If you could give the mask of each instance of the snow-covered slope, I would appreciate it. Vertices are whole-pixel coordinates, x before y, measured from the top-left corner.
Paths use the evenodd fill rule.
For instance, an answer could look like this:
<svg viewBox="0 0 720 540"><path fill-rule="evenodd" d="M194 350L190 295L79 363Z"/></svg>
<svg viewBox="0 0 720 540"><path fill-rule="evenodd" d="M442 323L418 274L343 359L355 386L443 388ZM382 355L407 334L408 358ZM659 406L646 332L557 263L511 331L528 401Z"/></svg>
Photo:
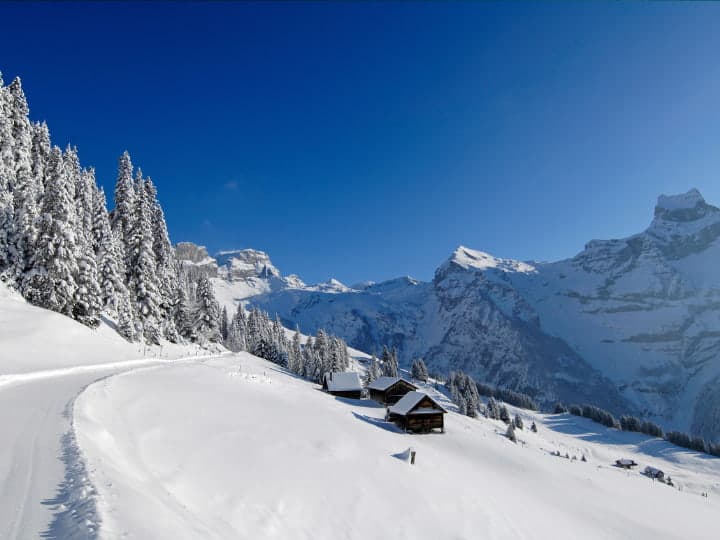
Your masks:
<svg viewBox="0 0 720 540"><path fill-rule="evenodd" d="M146 347L127 342L113 330L111 321L104 321L98 329L93 330L65 316L33 306L0 283L0 432L4 440L0 447L0 538L16 539L45 538L92 538L95 525L91 518L90 506L82 505L68 509L71 503L90 490L70 428L72 401L83 388L100 378L141 366L164 364L180 357L196 358L207 353L193 346L181 346L164 343L163 347Z"/></svg>
<svg viewBox="0 0 720 540"><path fill-rule="evenodd" d="M650 417L667 427L685 430L711 438L720 437L720 232L720 209L706 203L696 189L684 194L659 197L652 222L644 232L624 239L590 241L582 252L571 259L549 263L531 263L502 259L465 247L458 248L438 269L430 284L404 278L378 284L370 283L328 293L319 288L280 286L225 296L250 301L273 313L277 311L289 327L297 324L309 334L321 327L344 338L351 346L372 352L385 344L398 346L404 363L421 355L435 371L463 369L479 379L531 393L541 401L590 401L619 413L634 412Z"/></svg>
<svg viewBox="0 0 720 540"><path fill-rule="evenodd" d="M383 421L384 409L369 401L334 398L317 390L317 386L287 374L274 365L244 353L195 365L165 367L114 377L90 386L75 403L75 429L96 494L90 493L101 538L208 539L243 538L353 539L368 538L538 538L650 538L715 538L720 490L720 460L673 447L661 440L609 430L588 421L563 415L549 416L522 412L526 425L536 420L540 432L520 431L517 446L505 438L503 423L448 414L445 434L407 435ZM621 456L659 468L672 476L676 489L610 465ZM417 452L416 465L407 463L409 446ZM556 450L572 459L551 455Z"/></svg>

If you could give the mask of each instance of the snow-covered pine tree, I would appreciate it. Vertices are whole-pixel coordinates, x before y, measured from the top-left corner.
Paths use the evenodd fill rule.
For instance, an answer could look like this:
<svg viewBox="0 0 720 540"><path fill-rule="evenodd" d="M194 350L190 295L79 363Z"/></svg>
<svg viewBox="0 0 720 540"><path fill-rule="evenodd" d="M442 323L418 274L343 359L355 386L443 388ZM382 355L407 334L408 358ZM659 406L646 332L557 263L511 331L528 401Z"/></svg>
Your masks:
<svg viewBox="0 0 720 540"><path fill-rule="evenodd" d="M65 164L60 148L54 147L51 153L47 186L39 219L37 238L31 261L31 269L25 274L23 287L24 295L31 303L69 316L73 314L77 286L75 282L77 271L75 236L75 210L72 192L65 169Z"/></svg>
<svg viewBox="0 0 720 540"><path fill-rule="evenodd" d="M365 375L365 379L366 385L377 379L381 374L380 366L377 358L374 353L372 356Z"/></svg>
<svg viewBox="0 0 720 540"><path fill-rule="evenodd" d="M151 179L147 178L142 184L143 188L143 194L147 199L151 214L151 222L153 241L153 251L156 262L157 281L161 297L161 305L164 321L164 335L171 341L177 341L177 330L170 314L176 283L178 279L179 272L174 250L170 241L164 214L157 196L157 190ZM225 331L223 338L227 335Z"/></svg>
<svg viewBox="0 0 720 540"><path fill-rule="evenodd" d="M18 282L28 267L37 233L36 226L36 221L39 211L40 186L32 172L32 126L29 119L29 110L20 79L16 78L8 87L8 95L9 99L8 108L12 132L12 150L14 165L14 169L11 174L14 178L13 201L14 207L13 211L15 223L13 229L14 236L12 240L15 248L10 252L14 259L11 263L12 267L10 271L13 281Z"/></svg>
<svg viewBox="0 0 720 540"><path fill-rule="evenodd" d="M220 327L220 331L224 342L226 342L228 337L229 329L229 323L227 310L226 306L223 306L221 314Z"/></svg>
<svg viewBox="0 0 720 540"><path fill-rule="evenodd" d="M228 333L227 347L232 351L237 352L247 350L247 341L246 337L247 331L247 320L245 315L245 311L242 305L238 305L230 325Z"/></svg>
<svg viewBox="0 0 720 540"><path fill-rule="evenodd" d="M511 421L511 419L507 408L504 404L499 406L499 419L505 423L510 425Z"/></svg>
<svg viewBox="0 0 720 540"><path fill-rule="evenodd" d="M182 338L191 339L193 331L188 299L185 287L180 283L175 290L172 306L172 316L177 332Z"/></svg>
<svg viewBox="0 0 720 540"><path fill-rule="evenodd" d="M126 236L126 253L129 257L129 263L126 269L128 276L128 288L134 309L136 321L145 339L151 343L159 343L161 335L161 324L163 317L161 305L162 300L157 282L156 265L153 249L153 238L151 224L151 210L148 203L147 197L142 196L142 192L134 194L134 204L131 224Z"/></svg>
<svg viewBox="0 0 720 540"><path fill-rule="evenodd" d="M322 375L332 369L329 347L329 342L327 334L324 329L320 328L316 334L316 338L313 345L321 373Z"/></svg>
<svg viewBox="0 0 720 540"><path fill-rule="evenodd" d="M131 267L132 251L132 228L136 213L135 194L135 189L133 181L133 165L129 154L126 150L119 159L119 166L114 195L115 207L111 216L111 224L119 239L123 257L123 265L128 273ZM129 275L126 275L126 283L129 283Z"/></svg>
<svg viewBox="0 0 720 540"><path fill-rule="evenodd" d="M397 354L395 349L393 347L393 352L390 351L386 345L384 344L381 358L382 362L382 370L384 376L394 377L398 377L399 373L398 371Z"/></svg>
<svg viewBox="0 0 720 540"><path fill-rule="evenodd" d="M522 418L519 414L516 414L514 420L514 426L518 429L523 430L524 426Z"/></svg>
<svg viewBox="0 0 720 540"><path fill-rule="evenodd" d="M3 86L2 76L0 74L0 280L14 279L14 269L10 266L16 259L12 254L14 249L15 229L14 207L13 194L15 181L14 168L11 111L11 97L7 88Z"/></svg>
<svg viewBox="0 0 720 540"><path fill-rule="evenodd" d="M411 374L413 378L426 382L428 378L428 373L427 368L422 358L418 358L413 361L411 369Z"/></svg>
<svg viewBox="0 0 720 540"><path fill-rule="evenodd" d="M304 360L301 344L301 338L299 329L297 326L294 334L290 348L289 360L290 362L290 370L295 373L299 374L303 372Z"/></svg>
<svg viewBox="0 0 720 540"><path fill-rule="evenodd" d="M512 442L517 443L517 439L515 431L514 424L510 422L507 429L506 433L506 437L512 441Z"/></svg>
<svg viewBox="0 0 720 540"><path fill-rule="evenodd" d="M48 127L45 122L32 123L32 150L31 154L32 164L32 171L38 190L38 198L37 203L39 208L42 203L42 198L45 188L45 180L47 167L49 163L51 148L50 136Z"/></svg>
<svg viewBox="0 0 720 540"><path fill-rule="evenodd" d="M207 277L201 276L197 282L196 296L197 300L191 315L192 322L193 334L195 339L201 342L206 341L217 343L222 342L222 337L220 333L220 307L215 297L213 287Z"/></svg>
<svg viewBox="0 0 720 540"><path fill-rule="evenodd" d="M119 246L115 236L111 229L106 203L105 192L95 186L93 193L92 241L98 268L98 278L101 294L101 302L104 309L114 313L119 313L121 303L129 304L129 296L124 281L125 273L122 263L122 259Z"/></svg>
<svg viewBox="0 0 720 540"><path fill-rule="evenodd" d="M70 147L66 153L66 170L69 176L69 181L75 185L76 235L76 246L77 274L75 278L77 286L73 317L80 322L91 327L96 327L99 323L99 315L102 308L102 295L98 281L98 275L92 234L94 189L96 185L94 171L81 171L76 149Z"/></svg>

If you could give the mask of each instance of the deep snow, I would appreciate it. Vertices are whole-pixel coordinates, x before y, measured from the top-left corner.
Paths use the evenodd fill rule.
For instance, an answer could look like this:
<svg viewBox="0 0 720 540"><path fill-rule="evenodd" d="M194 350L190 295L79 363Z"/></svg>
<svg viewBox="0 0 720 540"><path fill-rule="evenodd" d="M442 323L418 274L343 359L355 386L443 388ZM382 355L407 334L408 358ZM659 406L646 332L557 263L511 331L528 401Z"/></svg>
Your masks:
<svg viewBox="0 0 720 540"><path fill-rule="evenodd" d="M518 432L519 445L504 438L505 426L499 422L447 414L445 434L406 435L383 421L384 410L371 402L335 398L268 362L243 353L198 364L156 367L112 377L88 387L75 402L76 437L87 459L103 538L307 538L318 539L393 538L715 538L720 494L720 461L637 434L621 433L569 415L543 415L522 411L527 430ZM610 465L623 456L664 470L677 483L675 488L649 480L636 471L625 472ZM418 452L416 465L409 465L405 458L410 445ZM537 435L528 430L533 419L540 427ZM551 456L555 450L578 460Z"/></svg>
<svg viewBox="0 0 720 540"><path fill-rule="evenodd" d="M82 389L98 379L141 366L172 362L174 357L189 357L194 361L197 355L208 353L195 347L166 344L162 347L144 347L128 343L105 324L96 330L92 330L64 316L29 305L23 299L0 283L0 432L2 436L0 447L0 539L62 538L90 538L95 530L94 509L83 500L92 488L83 473L84 467L71 430L72 402Z"/></svg>

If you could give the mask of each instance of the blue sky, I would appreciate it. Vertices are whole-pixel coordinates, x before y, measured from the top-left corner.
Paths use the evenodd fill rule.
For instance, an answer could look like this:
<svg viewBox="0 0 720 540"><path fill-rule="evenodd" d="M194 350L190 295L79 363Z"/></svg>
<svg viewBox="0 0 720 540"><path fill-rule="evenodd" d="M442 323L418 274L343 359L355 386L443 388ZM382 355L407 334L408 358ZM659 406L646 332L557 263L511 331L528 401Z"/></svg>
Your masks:
<svg viewBox="0 0 720 540"><path fill-rule="evenodd" d="M720 204L720 5L711 3L429 3L191 3L96 3L0 3L0 67L6 80L22 76L33 118L47 120L56 145L77 144L83 164L95 166L101 183L112 193L118 156L125 148L158 186L173 241L190 240L218 249L252 247L268 251L281 270L316 282L333 276L347 283L408 275L430 280L434 270L460 243L504 257L551 260L575 255L589 239L625 236L642 230L650 221L656 196L697 187L711 203Z"/></svg>

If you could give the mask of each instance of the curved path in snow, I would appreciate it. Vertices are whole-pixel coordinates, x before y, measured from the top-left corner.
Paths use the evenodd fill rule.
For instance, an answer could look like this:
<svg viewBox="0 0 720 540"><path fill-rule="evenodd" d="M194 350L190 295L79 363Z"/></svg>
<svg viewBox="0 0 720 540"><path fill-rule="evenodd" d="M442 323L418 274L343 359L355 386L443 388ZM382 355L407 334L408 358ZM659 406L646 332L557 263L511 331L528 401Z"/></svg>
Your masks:
<svg viewBox="0 0 720 540"><path fill-rule="evenodd" d="M57 518L65 509L63 483L68 463L69 440L66 435L70 432L73 400L87 385L102 378L143 366L184 361L178 360L141 359L64 368L21 374L0 376L0 539L24 540L34 538L94 538L92 522L87 524L84 531L68 531ZM195 361L201 358L194 357L185 361Z"/></svg>

